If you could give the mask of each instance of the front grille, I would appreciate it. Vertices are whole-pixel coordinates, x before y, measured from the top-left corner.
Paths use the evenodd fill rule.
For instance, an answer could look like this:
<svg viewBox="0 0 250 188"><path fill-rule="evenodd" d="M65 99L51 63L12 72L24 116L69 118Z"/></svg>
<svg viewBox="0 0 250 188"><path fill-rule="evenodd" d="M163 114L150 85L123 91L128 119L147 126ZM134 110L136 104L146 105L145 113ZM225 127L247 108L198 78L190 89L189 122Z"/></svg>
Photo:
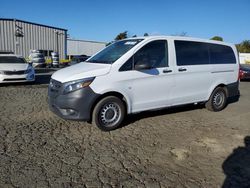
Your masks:
<svg viewBox="0 0 250 188"><path fill-rule="evenodd" d="M21 70L17 71L4 71L2 72L6 75L20 75L25 74L25 71L27 70Z"/></svg>
<svg viewBox="0 0 250 188"><path fill-rule="evenodd" d="M27 79L23 78L14 78L16 79L12 78L14 79L5 79L2 81L25 81Z"/></svg>

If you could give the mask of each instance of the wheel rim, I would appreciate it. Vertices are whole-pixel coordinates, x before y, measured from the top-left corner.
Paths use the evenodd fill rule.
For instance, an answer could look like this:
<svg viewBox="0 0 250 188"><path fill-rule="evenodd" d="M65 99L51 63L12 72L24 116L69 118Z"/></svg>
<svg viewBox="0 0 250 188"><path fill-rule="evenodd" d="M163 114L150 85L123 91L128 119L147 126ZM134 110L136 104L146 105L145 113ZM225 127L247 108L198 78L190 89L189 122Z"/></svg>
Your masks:
<svg viewBox="0 0 250 188"><path fill-rule="evenodd" d="M115 103L110 103L106 104L101 108L99 116L99 120L101 124L107 127L109 127L113 126L120 120L121 114L121 110L119 106Z"/></svg>
<svg viewBox="0 0 250 188"><path fill-rule="evenodd" d="M221 91L220 91L216 93L213 98L213 103L216 108L222 107L224 104L225 98L225 94Z"/></svg>

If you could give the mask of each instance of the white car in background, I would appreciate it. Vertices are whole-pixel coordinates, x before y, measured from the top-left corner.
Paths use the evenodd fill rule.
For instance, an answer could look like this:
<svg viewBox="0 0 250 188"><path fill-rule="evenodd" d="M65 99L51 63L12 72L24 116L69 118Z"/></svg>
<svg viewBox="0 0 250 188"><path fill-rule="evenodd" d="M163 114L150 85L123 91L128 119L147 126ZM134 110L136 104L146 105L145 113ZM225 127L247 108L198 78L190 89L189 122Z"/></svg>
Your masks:
<svg viewBox="0 0 250 188"><path fill-rule="evenodd" d="M29 56L29 60L33 63L33 67L38 68L45 68L46 66L46 61L43 53L40 52L42 51L36 50L32 50L30 55Z"/></svg>
<svg viewBox="0 0 250 188"><path fill-rule="evenodd" d="M28 82L35 81L35 73L34 69L31 64L27 63L25 59L21 56L16 55L12 54L0 54L0 83L19 82Z"/></svg>

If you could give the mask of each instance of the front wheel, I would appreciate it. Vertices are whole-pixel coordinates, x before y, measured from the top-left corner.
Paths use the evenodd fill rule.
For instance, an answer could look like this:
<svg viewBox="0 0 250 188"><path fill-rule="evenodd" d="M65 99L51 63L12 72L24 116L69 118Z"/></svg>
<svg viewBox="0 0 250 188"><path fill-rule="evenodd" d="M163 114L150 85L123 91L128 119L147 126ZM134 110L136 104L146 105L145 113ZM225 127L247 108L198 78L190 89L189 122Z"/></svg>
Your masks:
<svg viewBox="0 0 250 188"><path fill-rule="evenodd" d="M213 111L220 111L224 109L227 103L227 99L226 90L222 87L217 87L213 92L210 97L208 101L207 101L205 105L208 110Z"/></svg>
<svg viewBox="0 0 250 188"><path fill-rule="evenodd" d="M125 114L125 110L124 103L118 98L113 96L109 96L100 100L96 105L93 111L92 118L92 123L94 124L99 128L104 131L110 131L115 129L120 126L124 118Z"/></svg>

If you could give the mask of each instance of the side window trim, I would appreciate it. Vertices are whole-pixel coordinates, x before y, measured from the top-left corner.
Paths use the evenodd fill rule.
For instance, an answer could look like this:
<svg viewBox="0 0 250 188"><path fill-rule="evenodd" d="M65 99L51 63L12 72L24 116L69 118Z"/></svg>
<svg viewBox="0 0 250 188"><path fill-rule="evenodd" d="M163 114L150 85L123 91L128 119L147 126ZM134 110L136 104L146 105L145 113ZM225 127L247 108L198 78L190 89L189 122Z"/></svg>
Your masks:
<svg viewBox="0 0 250 188"><path fill-rule="evenodd" d="M165 59L166 67L169 67L169 51L168 40L165 40Z"/></svg>

